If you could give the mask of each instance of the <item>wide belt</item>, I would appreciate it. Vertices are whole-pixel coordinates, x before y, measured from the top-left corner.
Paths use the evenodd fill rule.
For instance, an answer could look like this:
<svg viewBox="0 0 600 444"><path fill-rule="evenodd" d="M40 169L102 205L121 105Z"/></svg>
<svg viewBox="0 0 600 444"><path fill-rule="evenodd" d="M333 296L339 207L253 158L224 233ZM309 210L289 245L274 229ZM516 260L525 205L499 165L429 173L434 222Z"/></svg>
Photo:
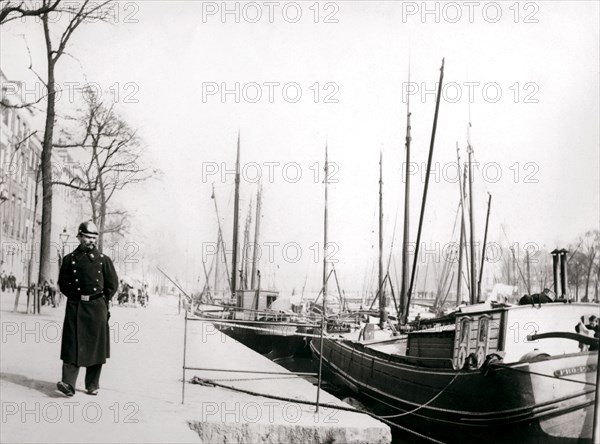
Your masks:
<svg viewBox="0 0 600 444"><path fill-rule="evenodd" d="M103 293L101 292L96 294L90 295L78 295L71 297L67 298L70 300L75 301L87 302L92 301L101 297L103 297Z"/></svg>

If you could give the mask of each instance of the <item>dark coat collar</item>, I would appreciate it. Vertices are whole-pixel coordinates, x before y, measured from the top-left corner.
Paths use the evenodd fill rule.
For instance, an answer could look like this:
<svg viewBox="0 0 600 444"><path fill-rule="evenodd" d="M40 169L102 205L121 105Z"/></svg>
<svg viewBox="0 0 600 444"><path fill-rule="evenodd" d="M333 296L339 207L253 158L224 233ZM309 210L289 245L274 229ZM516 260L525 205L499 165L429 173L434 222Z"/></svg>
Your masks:
<svg viewBox="0 0 600 444"><path fill-rule="evenodd" d="M86 251L80 246L79 246L73 251L73 255L76 259L81 260L85 256L87 256L90 260L95 262L96 261L100 260L101 256L100 253L96 247L95 247L91 250Z"/></svg>

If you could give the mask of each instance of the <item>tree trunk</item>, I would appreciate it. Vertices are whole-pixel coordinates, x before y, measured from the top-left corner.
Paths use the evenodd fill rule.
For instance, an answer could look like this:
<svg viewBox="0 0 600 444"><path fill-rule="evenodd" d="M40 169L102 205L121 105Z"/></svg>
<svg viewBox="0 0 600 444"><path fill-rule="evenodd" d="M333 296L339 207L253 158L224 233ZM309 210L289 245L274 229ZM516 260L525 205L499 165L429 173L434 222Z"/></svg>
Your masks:
<svg viewBox="0 0 600 444"><path fill-rule="evenodd" d="M42 218L40 256L38 283L50 280L51 268L50 256L51 252L52 210L52 162L53 134L55 115L55 95L56 93L54 75L54 63L49 34L47 14L42 18L46 37L48 72L47 85L48 91L47 102L47 109L41 159L42 179Z"/></svg>
<svg viewBox="0 0 600 444"><path fill-rule="evenodd" d="M592 270L596 253L595 249L592 248L589 255L588 259L589 261L586 279L584 300L588 301L588 291L590 280Z"/></svg>
<svg viewBox="0 0 600 444"><path fill-rule="evenodd" d="M38 196L41 168L39 163L36 170L36 179L34 193L34 208L32 228L31 239L31 244L35 247L35 239L37 224L37 216L39 200ZM35 254L35 249L32 249L31 255L29 259L28 265L27 282L27 286L29 289L32 283L32 276Z"/></svg>
<svg viewBox="0 0 600 444"><path fill-rule="evenodd" d="M599 300L598 298L599 294L599 290L600 272L600 264L599 264L597 273L595 281L595 301L598 302Z"/></svg>
<svg viewBox="0 0 600 444"><path fill-rule="evenodd" d="M102 252L104 236L105 220L106 220L107 202L105 189L105 185L103 181L102 172L100 168L99 171L98 183L99 189L99 199L100 203L98 215L99 219L99 237L97 246L100 252ZM97 156L96 160L97 164L98 162Z"/></svg>
<svg viewBox="0 0 600 444"><path fill-rule="evenodd" d="M102 252L104 236L105 223L107 206L104 201L104 197L102 192L101 194L100 202L99 219L99 225L98 227L99 231L99 235L97 248Z"/></svg>

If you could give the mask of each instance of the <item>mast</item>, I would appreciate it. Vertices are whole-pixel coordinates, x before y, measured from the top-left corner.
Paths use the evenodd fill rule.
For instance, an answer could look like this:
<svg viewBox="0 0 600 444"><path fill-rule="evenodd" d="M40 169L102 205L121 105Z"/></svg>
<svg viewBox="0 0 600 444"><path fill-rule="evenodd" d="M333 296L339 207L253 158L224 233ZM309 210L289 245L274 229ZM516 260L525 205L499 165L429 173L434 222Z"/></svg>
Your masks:
<svg viewBox="0 0 600 444"><path fill-rule="evenodd" d="M516 261L514 248L512 245L510 248L512 254L511 257L511 262L512 276L513 286L517 286L517 291L520 293L519 283L518 278L516 273L516 269L515 265Z"/></svg>
<svg viewBox="0 0 600 444"><path fill-rule="evenodd" d="M211 295L209 279L209 275L207 271L206 266L204 259L203 258L202 262L205 279L205 283L204 287L202 291L202 296L207 295L207 301L210 301Z"/></svg>
<svg viewBox="0 0 600 444"><path fill-rule="evenodd" d="M214 289L216 295L218 290L217 284L218 286L218 273L219 263L220 257L219 259L220 245L220 237L218 234L217 245L217 249L215 259L215 264L214 283L213 287Z"/></svg>
<svg viewBox="0 0 600 444"><path fill-rule="evenodd" d="M238 132L236 165L235 186L234 208L233 225L233 239L232 262L231 287L232 295L235 299L237 287L236 285L237 271L237 260L238 238L238 229L239 207L239 197L240 175L240 132Z"/></svg>
<svg viewBox="0 0 600 444"><path fill-rule="evenodd" d="M319 355L318 378L316 404L316 413L319 413L319 403L322 378L323 343L323 338L326 327L326 312L327 282L327 232L327 223L328 219L327 206L327 195L328 173L328 148L326 142L325 153L325 159L324 170L325 174L324 181L325 186L324 197L324 240L323 251L324 255L323 260L323 284L322 288L323 296L322 311L319 346Z"/></svg>
<svg viewBox="0 0 600 444"><path fill-rule="evenodd" d="M474 222L473 197L472 188L473 177L472 172L472 156L473 150L470 141L470 130L471 124L469 121L467 146L468 160L469 205L470 225L470 240L471 262L471 288L470 303L474 305L477 301L476 278L476 261L474 237L474 233L475 229Z"/></svg>
<svg viewBox="0 0 600 444"><path fill-rule="evenodd" d="M211 199L213 199L217 218L218 226L218 231L217 254L217 265L218 261L219 247L223 255L223 261L225 266L228 285L231 285L231 282L229 278L229 272L226 259L226 255L221 226L216 197L214 187L214 182L212 185L212 192ZM217 276L217 272L215 272L215 290L216 288ZM230 290L233 294L231 286Z"/></svg>
<svg viewBox="0 0 600 444"><path fill-rule="evenodd" d="M259 300L260 294L260 285L261 279L260 272L261 271L257 270L257 287L255 293L255 305L253 308L254 310L258 310L260 299Z"/></svg>
<svg viewBox="0 0 600 444"><path fill-rule="evenodd" d="M526 284L527 286L527 291L530 296L531 294L531 285L530 266L530 259L529 252L527 249L526 253L526 257L525 260L526 260L527 280Z"/></svg>
<svg viewBox="0 0 600 444"><path fill-rule="evenodd" d="M463 247L465 240L465 227L464 204L464 182L461 183L461 175L459 147L458 148L458 141L456 145L457 151L457 158L458 176L460 197L461 213L461 226L459 246L458 278L457 281L457 306L461 304L462 300L461 296L462 284L462 274L463 252Z"/></svg>
<svg viewBox="0 0 600 444"><path fill-rule="evenodd" d="M483 245L482 250L482 254L480 270L479 274L478 287L478 301L481 300L481 284L482 278L485 259L485 254L487 239L490 212L491 204L491 200L492 196L488 192L488 206L487 211L485 228Z"/></svg>
<svg viewBox="0 0 600 444"><path fill-rule="evenodd" d="M323 255L323 315L326 316L326 307L327 285L327 273L328 269L327 264L327 253L328 231L328 161L328 148L326 143L325 152L325 158L324 171L325 175L324 182L325 187L324 190L324 232Z"/></svg>
<svg viewBox="0 0 600 444"><path fill-rule="evenodd" d="M409 172L410 158L411 130L410 119L411 115L410 110L410 94L407 100L407 115L406 134L405 145L406 149L405 172L405 185L404 208L403 245L402 243L402 277L400 295L398 319L401 324L403 321L403 314L406 309L408 276L409 271L408 245L409 239L410 205L410 170ZM410 67L409 72L408 80L410 84Z"/></svg>
<svg viewBox="0 0 600 444"><path fill-rule="evenodd" d="M244 228L244 239L243 243L241 267L241 286L244 290L248 289L248 266L249 258L247 257L250 240L250 227L251 223L252 201L250 202Z"/></svg>
<svg viewBox="0 0 600 444"><path fill-rule="evenodd" d="M262 189L262 185L259 180L259 185L257 193L257 202L255 223L254 244L252 263L251 288L254 289L256 271L257 269L258 249L259 229L260 225L261 207Z"/></svg>
<svg viewBox="0 0 600 444"><path fill-rule="evenodd" d="M426 265L424 278L423 282L422 293L424 298L427 299L427 281L429 265L430 264L428 259L426 259ZM417 290L417 294L418 296L418 292Z"/></svg>
<svg viewBox="0 0 600 444"><path fill-rule="evenodd" d="M378 270L378 286L379 300L380 322L380 328L383 329L386 321L387 321L387 313L385 310L385 301L383 277L383 261L382 257L383 243L383 208L382 187L383 183L382 178L382 153L380 150L379 168L380 172L379 179L379 247Z"/></svg>
<svg viewBox="0 0 600 444"><path fill-rule="evenodd" d="M429 182L436 131L443 78L444 70L444 59L442 59L442 65L440 69L440 75L437 94L435 112L430 144L423 196L420 215L416 244L410 283L408 291L406 305L403 320L405 324L408 317L411 296L414 283L415 272L416 272L420 241L426 201Z"/></svg>

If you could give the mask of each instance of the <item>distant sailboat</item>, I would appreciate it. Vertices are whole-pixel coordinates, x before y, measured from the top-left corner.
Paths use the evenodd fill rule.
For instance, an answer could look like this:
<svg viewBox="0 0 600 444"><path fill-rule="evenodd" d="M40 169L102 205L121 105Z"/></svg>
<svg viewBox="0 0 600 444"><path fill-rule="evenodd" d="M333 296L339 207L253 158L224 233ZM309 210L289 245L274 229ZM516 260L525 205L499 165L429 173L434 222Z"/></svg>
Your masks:
<svg viewBox="0 0 600 444"><path fill-rule="evenodd" d="M285 357L304 352L310 353L305 335L312 332L313 323L293 312L275 308L280 297L278 291L261 289L261 276L257 266L256 247L258 240L262 190L260 186L257 195L257 209L255 225L254 252L251 268L250 289L246 288L248 283L247 268L247 261L242 264L239 285L237 280L238 268L238 234L240 175L240 137L238 133L236 165L233 230L233 241L230 289L230 303L217 305L203 305L195 311L197 315L211 320L220 331L258 352L273 358ZM249 216L247 216L244 233L244 253L249 243Z"/></svg>

